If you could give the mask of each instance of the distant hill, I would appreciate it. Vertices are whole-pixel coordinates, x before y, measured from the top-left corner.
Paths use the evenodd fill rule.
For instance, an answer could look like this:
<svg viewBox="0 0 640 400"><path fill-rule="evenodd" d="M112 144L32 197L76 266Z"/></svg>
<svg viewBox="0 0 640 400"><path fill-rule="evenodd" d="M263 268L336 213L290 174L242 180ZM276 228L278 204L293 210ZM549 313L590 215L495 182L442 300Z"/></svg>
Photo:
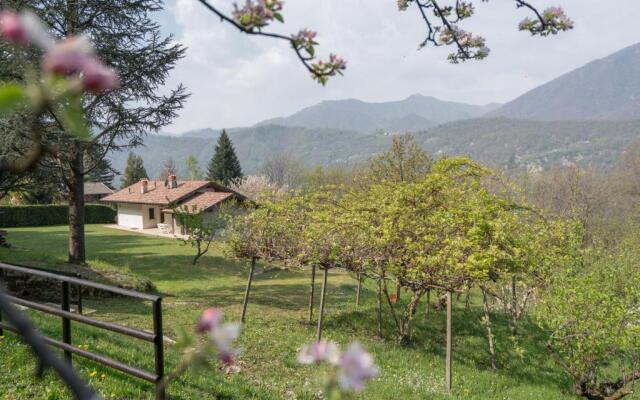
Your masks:
<svg viewBox="0 0 640 400"><path fill-rule="evenodd" d="M304 160L309 165L326 165L338 163L355 163L367 159L370 155L384 150L390 142L389 136L379 135L369 135L359 132L325 129L310 129L272 125L230 129L227 131L233 143L245 173L254 173L267 158L278 153L289 153ZM198 160L202 169L205 169L213 154L220 130L205 129L190 132L180 137L159 135L148 135L144 140L144 146L134 149L136 153L142 155L147 172L154 178L160 174L164 162L170 157L175 161L180 173L186 174L186 160L189 155L194 155ZM127 152L118 152L110 155L113 167L122 173L126 164Z"/></svg>
<svg viewBox="0 0 640 400"><path fill-rule="evenodd" d="M349 130L367 133L372 133L379 130L390 132L402 132L406 130L423 130L441 123L477 117L497 108L498 104L479 106L439 100L435 98L417 94L400 101L370 103L355 99L325 101L302 110L288 117L270 119L256 125L269 125L294 126L309 128L320 128Z"/></svg>
<svg viewBox="0 0 640 400"><path fill-rule="evenodd" d="M415 134L417 140L425 149L434 154L467 155L490 165L517 168L545 168L556 165L576 164L604 168L610 167L624 147L634 140L640 139L640 121L531 121L500 118L481 118L443 124ZM277 153L289 153L299 158L309 166L361 163L374 154L384 151L389 147L392 136L384 134L368 134L353 131L329 129L311 129L271 125L227 130L235 147L245 173L254 173L265 160ZM170 157L174 159L181 173L186 174L186 158L193 153L204 170L212 155L219 131L207 129L193 132L181 137L153 135L144 138L145 146L134 150L142 155L147 170L153 179L160 174L163 162ZM124 170L127 154L123 152L110 155L114 166L119 171Z"/></svg>
<svg viewBox="0 0 640 400"><path fill-rule="evenodd" d="M415 135L425 149L435 154L459 154L466 155L490 165L514 168L547 168L553 166L574 164L602 169L611 167L623 149L634 140L640 140L640 120L632 121L538 121L516 120L501 118L485 118L455 122L442 125Z"/></svg>
<svg viewBox="0 0 640 400"><path fill-rule="evenodd" d="M488 114L489 117L501 116L509 118L544 120L569 120L592 119L627 120L640 119L640 44L636 44L604 58L591 62L552 81L528 92Z"/></svg>

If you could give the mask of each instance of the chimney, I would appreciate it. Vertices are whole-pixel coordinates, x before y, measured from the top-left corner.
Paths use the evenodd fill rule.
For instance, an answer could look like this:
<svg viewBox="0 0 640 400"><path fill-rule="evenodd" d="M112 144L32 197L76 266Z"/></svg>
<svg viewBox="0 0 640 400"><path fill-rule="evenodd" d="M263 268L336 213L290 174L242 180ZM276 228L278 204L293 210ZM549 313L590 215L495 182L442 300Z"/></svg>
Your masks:
<svg viewBox="0 0 640 400"><path fill-rule="evenodd" d="M169 183L169 189L173 189L177 188L177 180L176 175L172 175L174 174L168 176Z"/></svg>
<svg viewBox="0 0 640 400"><path fill-rule="evenodd" d="M141 183L141 193L143 194L147 192L148 190L148 181L147 179L143 179L139 182Z"/></svg>

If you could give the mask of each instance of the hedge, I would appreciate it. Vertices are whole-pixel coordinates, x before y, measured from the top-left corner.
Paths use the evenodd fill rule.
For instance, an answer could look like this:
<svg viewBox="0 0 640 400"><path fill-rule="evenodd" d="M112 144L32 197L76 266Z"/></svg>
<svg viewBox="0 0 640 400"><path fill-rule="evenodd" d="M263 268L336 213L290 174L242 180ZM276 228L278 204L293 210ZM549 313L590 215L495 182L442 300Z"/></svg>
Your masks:
<svg viewBox="0 0 640 400"><path fill-rule="evenodd" d="M68 205L24 205L22 206L0 206L0 228L15 227L38 226L63 225L68 224ZM116 219L116 211L111 207L104 205L89 204L85 206L85 223L90 224L97 224L114 223Z"/></svg>

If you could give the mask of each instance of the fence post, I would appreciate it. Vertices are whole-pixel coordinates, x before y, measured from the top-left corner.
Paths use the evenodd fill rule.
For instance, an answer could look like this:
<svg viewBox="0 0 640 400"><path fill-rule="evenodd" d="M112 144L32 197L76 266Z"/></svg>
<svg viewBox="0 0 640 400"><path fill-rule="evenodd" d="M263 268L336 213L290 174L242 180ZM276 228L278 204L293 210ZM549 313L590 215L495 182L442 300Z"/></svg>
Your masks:
<svg viewBox="0 0 640 400"><path fill-rule="evenodd" d="M328 273L329 268L325 266L323 273L323 278L322 289L321 293L320 306L317 330L317 337L316 339L319 343L322 337L324 317L326 298L327 281Z"/></svg>
<svg viewBox="0 0 640 400"><path fill-rule="evenodd" d="M446 309L446 372L445 376L447 393L451 394L452 386L452 292L447 290L446 295L446 301L447 299Z"/></svg>
<svg viewBox="0 0 640 400"><path fill-rule="evenodd" d="M4 286L4 269L1 269L0 267L0 289L1 291L3 284ZM0 309L0 337L4 335L3 328L1 327L2 319L2 312Z"/></svg>
<svg viewBox="0 0 640 400"><path fill-rule="evenodd" d="M78 284L76 287L78 292L77 293L77 313L81 315L83 314L83 302L82 289L82 285ZM79 279L83 279L80 273L76 273L76 277Z"/></svg>
<svg viewBox="0 0 640 400"><path fill-rule="evenodd" d="M62 310L66 311L70 311L70 290L68 282L64 281L62 284ZM63 343L71 345L71 321L65 317L62 317L62 327ZM72 356L71 352L65 350L64 353L65 359L71 364L72 360Z"/></svg>
<svg viewBox="0 0 640 400"><path fill-rule="evenodd" d="M153 302L153 316L154 340L155 362L156 384L156 400L165 400L165 390L163 385L164 373L163 329L162 316L162 308L161 304L162 298L159 298Z"/></svg>

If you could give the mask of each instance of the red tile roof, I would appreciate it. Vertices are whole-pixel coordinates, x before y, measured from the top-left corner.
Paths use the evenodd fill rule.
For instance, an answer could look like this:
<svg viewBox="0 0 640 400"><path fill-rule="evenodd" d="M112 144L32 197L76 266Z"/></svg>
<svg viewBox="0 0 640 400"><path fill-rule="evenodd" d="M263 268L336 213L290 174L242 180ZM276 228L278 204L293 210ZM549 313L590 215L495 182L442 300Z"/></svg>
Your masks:
<svg viewBox="0 0 640 400"><path fill-rule="evenodd" d="M195 196L188 199L179 205L179 211L190 212L194 211L195 207L196 212L205 211L227 199L233 196L233 193L223 192L205 192L194 195Z"/></svg>
<svg viewBox="0 0 640 400"><path fill-rule="evenodd" d="M140 181L119 191L102 198L102 202L125 203L133 203L163 205L168 205L170 202L179 201L193 194L198 190L208 187L213 187L209 181L177 181L177 187L172 189L164 186L164 181L153 181L148 181L148 189L146 193L141 193L142 185Z"/></svg>

